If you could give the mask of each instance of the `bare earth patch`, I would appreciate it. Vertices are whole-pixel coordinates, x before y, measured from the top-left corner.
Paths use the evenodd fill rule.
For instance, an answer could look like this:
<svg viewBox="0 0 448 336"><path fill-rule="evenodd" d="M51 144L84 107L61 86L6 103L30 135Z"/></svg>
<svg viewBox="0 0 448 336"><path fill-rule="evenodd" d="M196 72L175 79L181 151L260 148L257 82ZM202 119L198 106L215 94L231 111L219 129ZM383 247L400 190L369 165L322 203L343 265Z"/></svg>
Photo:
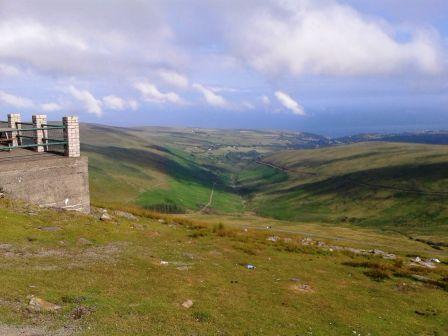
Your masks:
<svg viewBox="0 0 448 336"><path fill-rule="evenodd" d="M289 286L289 289L296 293L310 293L314 292L314 290L310 285L306 284L294 284Z"/></svg>
<svg viewBox="0 0 448 336"><path fill-rule="evenodd" d="M51 331L45 328L30 326L12 326L4 325L0 324L0 335L5 336L71 336L75 335L76 331L72 328L63 328L53 331Z"/></svg>

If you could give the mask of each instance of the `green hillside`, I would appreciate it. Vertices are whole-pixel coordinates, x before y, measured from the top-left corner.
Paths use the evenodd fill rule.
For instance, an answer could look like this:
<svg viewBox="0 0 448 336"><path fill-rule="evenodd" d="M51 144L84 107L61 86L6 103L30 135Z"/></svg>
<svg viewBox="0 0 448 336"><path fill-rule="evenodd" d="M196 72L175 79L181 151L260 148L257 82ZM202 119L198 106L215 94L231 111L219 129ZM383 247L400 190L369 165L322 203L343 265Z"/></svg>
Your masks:
<svg viewBox="0 0 448 336"><path fill-rule="evenodd" d="M201 210L208 212L231 213L239 213L243 211L245 202L240 191L235 188L234 177L261 154L266 154L278 150L292 148L309 148L329 144L327 139L313 134L271 131L202 129L157 127L125 128L85 124L81 126L82 152L90 158L90 181L92 201L94 205L107 206L129 204L159 211L181 213L185 212L194 213Z"/></svg>
<svg viewBox="0 0 448 336"><path fill-rule="evenodd" d="M284 151L265 156L262 161L268 169L277 170L288 175L288 180L274 184L269 183L267 187L254 195L252 206L260 215L284 219L328 223L349 223L357 225L384 228L409 232L423 232L428 231L447 232L448 209L447 205L448 193L448 147L431 145L380 143L376 142L355 144L311 150ZM263 185L263 178L257 182ZM266 170L264 166L259 170Z"/></svg>
<svg viewBox="0 0 448 336"><path fill-rule="evenodd" d="M213 202L210 206L211 210L216 209L220 211L240 211L242 207L241 197L230 190L219 173L195 161L193 155L181 149L173 147L173 141L168 142L159 134L155 137L147 136L150 132L128 129L124 129L100 126L84 125L82 130L83 142L82 149L85 154L89 156L90 164L90 181L92 200L93 204L108 206L112 205L137 204L145 208L168 212L176 212L197 211L203 208L209 201L210 195L213 189Z"/></svg>
<svg viewBox="0 0 448 336"><path fill-rule="evenodd" d="M151 127L135 129L119 128L94 125L82 125L83 152L90 157L91 189L93 205L102 206L138 205L145 208L168 213L246 214L251 213L279 219L311 223L365 226L409 233L447 233L448 213L446 203L448 195L448 146L376 142L360 143L311 149L294 149L312 147L323 139L308 134L265 131L188 129Z"/></svg>

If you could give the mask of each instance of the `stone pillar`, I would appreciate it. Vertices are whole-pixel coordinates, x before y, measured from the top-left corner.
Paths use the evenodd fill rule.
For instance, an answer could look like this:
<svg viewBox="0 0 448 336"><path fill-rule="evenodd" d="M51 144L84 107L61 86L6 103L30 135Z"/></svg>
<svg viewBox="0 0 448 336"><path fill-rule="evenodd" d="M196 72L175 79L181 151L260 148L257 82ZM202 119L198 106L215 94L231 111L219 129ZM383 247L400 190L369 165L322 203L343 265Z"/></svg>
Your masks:
<svg viewBox="0 0 448 336"><path fill-rule="evenodd" d="M21 127L20 123L17 126L16 122L19 123L21 122L21 115L19 114L8 114L8 127L11 128L16 129L20 129ZM20 133L19 131L15 131L10 133L13 141L12 144L14 146L21 145L22 141L21 143Z"/></svg>
<svg viewBox="0 0 448 336"><path fill-rule="evenodd" d="M63 125L65 126L64 131L64 139L67 143L65 149L65 156L72 157L80 157L80 150L79 127L79 122L77 116L69 116L67 117L63 117Z"/></svg>
<svg viewBox="0 0 448 336"><path fill-rule="evenodd" d="M35 144L39 145L39 146L35 148L35 151L39 152L43 152L47 150L47 147L42 145L47 141L43 139L49 138L48 137L48 131L46 130L36 130L35 132L34 130ZM42 124L46 124L47 122L47 116L45 115L33 115L32 118L33 128L42 128Z"/></svg>

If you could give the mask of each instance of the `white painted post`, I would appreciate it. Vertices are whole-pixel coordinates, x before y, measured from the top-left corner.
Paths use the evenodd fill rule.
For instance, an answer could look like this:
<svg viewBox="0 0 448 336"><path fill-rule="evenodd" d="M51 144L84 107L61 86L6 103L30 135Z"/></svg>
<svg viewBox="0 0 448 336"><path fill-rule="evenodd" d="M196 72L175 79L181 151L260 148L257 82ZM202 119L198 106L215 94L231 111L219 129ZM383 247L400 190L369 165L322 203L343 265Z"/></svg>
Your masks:
<svg viewBox="0 0 448 336"><path fill-rule="evenodd" d="M8 114L8 128L16 129L20 129L21 125L15 123L20 123L21 121L21 115L19 114ZM13 131L15 132L11 132L12 142L12 146L16 146L21 144L20 131Z"/></svg>
<svg viewBox="0 0 448 336"><path fill-rule="evenodd" d="M35 144L39 145L35 148L35 151L39 152L43 152L47 150L47 147L42 145L47 141L42 139L47 138L48 138L48 131L46 130L37 130L35 131L34 132L35 140ZM45 115L33 115L32 118L33 128L43 128L42 124L46 124L47 122L47 116Z"/></svg>
<svg viewBox="0 0 448 336"><path fill-rule="evenodd" d="M64 133L64 139L67 143L65 150L65 156L72 157L80 157L80 149L79 126L79 122L77 116L68 116L63 118L63 125L65 126Z"/></svg>

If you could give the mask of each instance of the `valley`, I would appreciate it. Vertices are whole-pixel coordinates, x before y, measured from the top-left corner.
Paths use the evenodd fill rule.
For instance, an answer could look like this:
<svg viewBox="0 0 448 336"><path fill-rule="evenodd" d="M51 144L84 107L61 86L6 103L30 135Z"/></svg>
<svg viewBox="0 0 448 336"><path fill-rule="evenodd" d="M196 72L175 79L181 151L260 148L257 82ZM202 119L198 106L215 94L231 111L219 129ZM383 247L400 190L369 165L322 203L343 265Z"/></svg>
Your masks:
<svg viewBox="0 0 448 336"><path fill-rule="evenodd" d="M376 141L344 144L311 134L264 131L146 127L142 128L121 128L83 123L81 127L82 151L89 159L92 214L85 215L42 208L0 198L0 258L0 334L11 336L24 335L81 336L122 335L272 335L327 335L444 335L448 321L448 235L446 198L448 147L436 145Z"/></svg>

